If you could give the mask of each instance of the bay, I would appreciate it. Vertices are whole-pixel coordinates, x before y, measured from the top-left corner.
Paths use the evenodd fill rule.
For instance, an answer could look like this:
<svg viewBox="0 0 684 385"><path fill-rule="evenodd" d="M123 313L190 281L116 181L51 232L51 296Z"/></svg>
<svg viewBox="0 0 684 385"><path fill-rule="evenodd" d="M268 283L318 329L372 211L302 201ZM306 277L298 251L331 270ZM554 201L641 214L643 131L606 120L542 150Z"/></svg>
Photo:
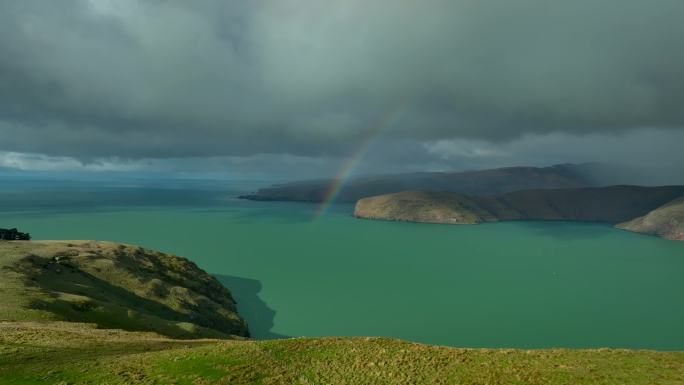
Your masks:
<svg viewBox="0 0 684 385"><path fill-rule="evenodd" d="M240 313L247 319L255 338L275 338L299 336L383 336L433 344L466 347L546 348L551 347L587 348L602 347L684 350L684 243L617 230L608 225L582 223L514 222L468 226L401 223L353 219L350 205L334 206L318 219L315 204L236 200L233 193L220 188L200 190L133 186L121 191L111 187L60 189L53 190L43 185L0 195L0 227L18 227L39 239L94 239L134 244L187 257L215 276L234 292Z"/></svg>

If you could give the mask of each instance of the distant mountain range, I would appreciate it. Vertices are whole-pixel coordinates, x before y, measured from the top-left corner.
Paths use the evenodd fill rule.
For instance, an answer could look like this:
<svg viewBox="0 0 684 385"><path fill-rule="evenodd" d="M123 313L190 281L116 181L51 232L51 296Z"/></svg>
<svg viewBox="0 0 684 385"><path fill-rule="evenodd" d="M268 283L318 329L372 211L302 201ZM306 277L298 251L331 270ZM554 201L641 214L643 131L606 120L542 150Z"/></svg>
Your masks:
<svg viewBox="0 0 684 385"><path fill-rule="evenodd" d="M461 172L426 172L355 178L340 184L337 180L304 181L274 185L240 197L248 200L320 202L330 198L332 189L341 186L333 200L343 203L356 203L354 215L361 218L434 223L471 224L483 222L518 220L585 221L610 223L621 229L657 235L670 239L684 239L684 186L655 186L613 185L628 180L638 180L636 175L631 175L622 168L595 163L580 164L564 164L547 167L511 167Z"/></svg>
<svg viewBox="0 0 684 385"><path fill-rule="evenodd" d="M596 171L598 166L591 164L578 165L565 164L548 167L513 167L461 172L426 172L354 178L344 183L335 200L339 202L353 203L362 198L372 196L410 190L448 191L480 196L501 194L518 190L587 187L603 185ZM336 180L315 180L280 184L260 189L253 194L240 196L244 199L270 201L288 201L321 202L328 196L331 186L335 185Z"/></svg>

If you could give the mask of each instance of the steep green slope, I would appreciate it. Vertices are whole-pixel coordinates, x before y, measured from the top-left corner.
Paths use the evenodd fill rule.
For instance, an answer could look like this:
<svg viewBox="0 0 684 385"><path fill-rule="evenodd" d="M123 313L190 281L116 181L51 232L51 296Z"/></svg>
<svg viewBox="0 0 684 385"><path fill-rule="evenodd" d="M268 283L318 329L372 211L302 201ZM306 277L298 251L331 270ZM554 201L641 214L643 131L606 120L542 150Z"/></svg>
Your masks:
<svg viewBox="0 0 684 385"><path fill-rule="evenodd" d="M188 384L263 384L280 385L303 384L526 384L584 384L676 385L684 383L684 353L618 350L566 350L460 349L414 344L396 340L376 338L327 338L260 341L198 340L171 340L152 334L93 329L77 324L0 323L0 383L5 384Z"/></svg>
<svg viewBox="0 0 684 385"><path fill-rule="evenodd" d="M169 336L186 338L244 336L248 335L246 324L237 314L235 304L230 292L214 278L186 259L133 246L102 242L76 241L0 241L0 320L13 321L50 321L57 320L94 323L103 328L152 331Z"/></svg>

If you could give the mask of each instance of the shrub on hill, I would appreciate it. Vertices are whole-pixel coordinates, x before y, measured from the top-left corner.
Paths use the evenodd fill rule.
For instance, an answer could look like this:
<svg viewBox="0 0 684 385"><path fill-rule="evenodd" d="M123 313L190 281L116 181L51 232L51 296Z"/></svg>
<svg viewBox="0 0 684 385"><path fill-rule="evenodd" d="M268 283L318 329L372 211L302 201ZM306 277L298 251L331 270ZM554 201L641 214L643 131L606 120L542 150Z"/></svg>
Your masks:
<svg viewBox="0 0 684 385"><path fill-rule="evenodd" d="M4 229L0 228L0 240L30 240L31 238L30 234L28 233L24 233L20 232L15 228L8 229Z"/></svg>

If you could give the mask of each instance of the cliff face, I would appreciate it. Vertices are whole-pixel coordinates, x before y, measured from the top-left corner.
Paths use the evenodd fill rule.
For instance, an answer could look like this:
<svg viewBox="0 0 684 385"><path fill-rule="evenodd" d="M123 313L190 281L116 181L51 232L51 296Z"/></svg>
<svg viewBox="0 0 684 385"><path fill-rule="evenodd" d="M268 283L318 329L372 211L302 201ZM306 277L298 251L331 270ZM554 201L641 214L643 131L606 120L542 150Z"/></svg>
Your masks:
<svg viewBox="0 0 684 385"><path fill-rule="evenodd" d="M163 335L185 338L247 336L248 332L245 321L239 317L231 293L214 278L186 259L133 246L102 242L68 241L2 241L0 245L0 319L16 321L35 320L54 320L93 323L102 328L114 328L136 331L153 331Z"/></svg>
<svg viewBox="0 0 684 385"><path fill-rule="evenodd" d="M684 196L670 202L652 211L645 215L624 223L619 224L615 227L622 229L642 233L654 235L673 240L684 240Z"/></svg>
<svg viewBox="0 0 684 385"><path fill-rule="evenodd" d="M684 195L684 186L645 187L629 186L612 186L601 188L589 188L521 191L490 197L470 196L447 192L405 192L360 199L356 205L354 215L360 218L437 223L466 224L504 220L538 220L603 222L615 224L642 216L676 198ZM669 228L669 238L676 238L684 217L676 216L684 213L684 205L680 200L658 210L638 223L648 232L644 224L657 228L662 232ZM627 229L636 228L636 224L622 226Z"/></svg>
<svg viewBox="0 0 684 385"><path fill-rule="evenodd" d="M546 168L528 167L512 167L477 171L444 173L440 172L417 173L360 178L347 182L336 198L338 202L355 202L361 198L378 195L412 190L456 192L473 195L487 195L498 194L525 189L538 189L584 187L593 185L588 179L578 173L570 166L560 165ZM254 194L243 196L241 198L255 200L320 202L325 198L333 180L320 180L316 181L289 183L261 189Z"/></svg>

